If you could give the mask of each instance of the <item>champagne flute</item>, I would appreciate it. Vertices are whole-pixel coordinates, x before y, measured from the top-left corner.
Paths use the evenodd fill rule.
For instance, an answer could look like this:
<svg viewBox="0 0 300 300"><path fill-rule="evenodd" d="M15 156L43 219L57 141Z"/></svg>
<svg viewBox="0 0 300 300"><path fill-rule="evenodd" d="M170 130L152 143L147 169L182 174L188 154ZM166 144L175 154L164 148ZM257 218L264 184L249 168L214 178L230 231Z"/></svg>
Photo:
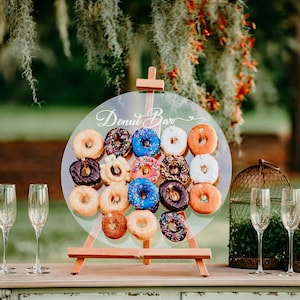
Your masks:
<svg viewBox="0 0 300 300"><path fill-rule="evenodd" d="M0 269L0 273L4 275L11 274L15 274L14 268L8 266L6 260L6 253L8 241L9 232L15 221L16 217L17 209L15 184L0 184L0 225L3 235L3 261L2 266Z"/></svg>
<svg viewBox="0 0 300 300"><path fill-rule="evenodd" d="M268 227L270 219L270 212L271 208L270 199L270 190L266 188L252 188L251 192L250 209L250 213L252 225L257 232L258 244L258 267L256 271L249 274L263 275L270 274L263 270L263 265L262 244L263 234L266 228Z"/></svg>
<svg viewBox="0 0 300 300"><path fill-rule="evenodd" d="M288 257L288 269L286 273L282 273L288 276L294 276L295 274L293 267L293 240L294 232L299 225L300 219L300 189L293 189L285 188L282 190L281 207L281 216L282 222L284 226L288 233L289 244Z"/></svg>
<svg viewBox="0 0 300 300"><path fill-rule="evenodd" d="M48 188L47 184L30 184L29 188L28 203L28 212L29 218L33 227L35 231L36 239L36 260L34 266L26 269L28 274L34 274L36 275L49 273L48 268L42 267L40 263L39 248L39 240L41 233L42 229L46 222L48 214L49 206Z"/></svg>

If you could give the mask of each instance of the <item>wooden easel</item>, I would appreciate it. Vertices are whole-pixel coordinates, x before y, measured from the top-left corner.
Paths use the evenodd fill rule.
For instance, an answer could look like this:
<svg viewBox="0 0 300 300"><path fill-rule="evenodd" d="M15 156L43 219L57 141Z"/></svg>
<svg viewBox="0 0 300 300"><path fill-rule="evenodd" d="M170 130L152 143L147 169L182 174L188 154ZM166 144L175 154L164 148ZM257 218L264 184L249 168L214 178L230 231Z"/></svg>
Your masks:
<svg viewBox="0 0 300 300"><path fill-rule="evenodd" d="M76 258L76 260L71 271L71 274L79 274L84 264L86 258L103 258L142 259L144 264L146 265L150 264L151 259L194 259L201 276L205 277L209 276L209 274L203 259L211 259L211 249L207 248L198 248L197 242L191 233L191 231L185 212L179 212L186 219L187 227L188 227L187 240L190 248L173 248L167 249L157 248L150 248L150 240L143 241L143 248L92 248L96 238L101 228L101 217L97 218L82 248L68 248L68 256L71 258ZM136 79L136 85L137 89L146 91L146 104L145 111L146 115L152 111L154 99L154 91L164 91L164 81L156 79L156 68L151 66L148 70L148 79ZM160 130L160 127L155 129Z"/></svg>

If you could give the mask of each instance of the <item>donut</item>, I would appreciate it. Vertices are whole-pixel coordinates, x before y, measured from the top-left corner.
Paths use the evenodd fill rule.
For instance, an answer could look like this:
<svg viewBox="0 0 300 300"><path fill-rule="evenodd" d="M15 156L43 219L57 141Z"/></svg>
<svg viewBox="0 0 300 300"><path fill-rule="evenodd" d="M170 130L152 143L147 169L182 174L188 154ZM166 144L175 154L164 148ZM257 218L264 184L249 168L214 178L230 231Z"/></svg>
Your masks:
<svg viewBox="0 0 300 300"><path fill-rule="evenodd" d="M198 213L203 214L212 214L216 212L219 208L221 206L222 198L221 194L217 188L213 185L208 183L199 183L195 185L190 189L190 205L193 210Z"/></svg>
<svg viewBox="0 0 300 300"><path fill-rule="evenodd" d="M174 126L170 126L170 127L165 128L161 136L161 147L165 155L183 155L187 148L187 136L186 132L182 129L178 127Z"/></svg>
<svg viewBox="0 0 300 300"><path fill-rule="evenodd" d="M100 195L99 203L100 209L100 210L104 215L108 213L113 210L118 212L122 214L129 208L130 204L128 201L128 196L127 194L128 190L128 186L123 183L116 183L109 186L105 187Z"/></svg>
<svg viewBox="0 0 300 300"><path fill-rule="evenodd" d="M217 160L212 156L208 154L201 154L203 155L198 155L193 158L190 164L190 175L193 182L194 183L204 182L212 184L216 182L219 176L219 166Z"/></svg>
<svg viewBox="0 0 300 300"><path fill-rule="evenodd" d="M158 187L152 182L149 179L145 178L137 178L135 179L129 183L128 190L128 199L129 203L135 207L135 209L149 209L155 206L159 200L159 196Z"/></svg>
<svg viewBox="0 0 300 300"><path fill-rule="evenodd" d="M188 147L190 150L194 155L203 154L211 154L216 150L218 141L217 133L213 127L207 124L198 124L191 129L189 133L187 141Z"/></svg>
<svg viewBox="0 0 300 300"><path fill-rule="evenodd" d="M88 157L89 158L98 159L101 155L103 153L104 147L104 142L103 138L101 134L95 130L91 129L84 129L86 130L79 131L74 138L72 144L72 149L76 157L79 159Z"/></svg>
<svg viewBox="0 0 300 300"><path fill-rule="evenodd" d="M81 158L81 159L74 162L70 165L69 170L71 176L73 181L76 185L85 185L89 186L96 187L98 186L101 180L99 163L95 160L91 158Z"/></svg>
<svg viewBox="0 0 300 300"><path fill-rule="evenodd" d="M135 210L128 216L127 221L127 227L129 232L138 239L141 240L145 241L146 240L150 240L155 234L157 232L158 226L157 220L154 214L148 210Z"/></svg>
<svg viewBox="0 0 300 300"><path fill-rule="evenodd" d="M109 131L106 136L104 142L104 149L107 155L109 155L113 154L117 156L121 156L125 157L130 153L131 149L131 135L128 130L127 130L123 128L114 128Z"/></svg>
<svg viewBox="0 0 300 300"><path fill-rule="evenodd" d="M82 185L75 187L71 192L68 199L69 204L72 210L82 216L89 217L94 215L97 213L99 206L99 195L97 191L91 187L83 185Z"/></svg>
<svg viewBox="0 0 300 300"><path fill-rule="evenodd" d="M181 215L175 212L164 212L161 216L159 220L159 223L162 234L168 239L173 242L179 242L185 239L185 238L187 234L187 228L185 220L185 218Z"/></svg>
<svg viewBox="0 0 300 300"><path fill-rule="evenodd" d="M127 230L127 221L126 217L122 214L116 211L111 211L104 216L102 220L102 230L105 236L112 239L118 239L124 236Z"/></svg>
<svg viewBox="0 0 300 300"><path fill-rule="evenodd" d="M153 129L149 128L141 128L136 130L133 134L132 139L132 150L134 154L138 157L143 156L152 156L152 157L159 153L160 149L160 140L157 134Z"/></svg>
<svg viewBox="0 0 300 300"><path fill-rule="evenodd" d="M160 164L156 158L149 156L142 156L137 158L132 162L130 174L133 179L141 177L143 178L147 178L153 182L157 181L160 175Z"/></svg>
<svg viewBox="0 0 300 300"><path fill-rule="evenodd" d="M190 168L186 160L183 156L175 155L167 155L162 161L161 166L161 170L160 170L163 180L176 180L181 182L185 185L189 182L190 178Z"/></svg>
<svg viewBox="0 0 300 300"><path fill-rule="evenodd" d="M176 212L185 210L188 206L189 202L189 194L187 190L183 184L181 182L177 181L164 181L159 187L160 201L162 205L166 208L171 211L175 211Z"/></svg>
<svg viewBox="0 0 300 300"><path fill-rule="evenodd" d="M104 158L104 163L100 165L100 175L103 181L106 185L109 185L113 183L125 183L130 181L131 180L130 175L130 166L126 159L124 157L120 156L117 157L113 154L109 155Z"/></svg>

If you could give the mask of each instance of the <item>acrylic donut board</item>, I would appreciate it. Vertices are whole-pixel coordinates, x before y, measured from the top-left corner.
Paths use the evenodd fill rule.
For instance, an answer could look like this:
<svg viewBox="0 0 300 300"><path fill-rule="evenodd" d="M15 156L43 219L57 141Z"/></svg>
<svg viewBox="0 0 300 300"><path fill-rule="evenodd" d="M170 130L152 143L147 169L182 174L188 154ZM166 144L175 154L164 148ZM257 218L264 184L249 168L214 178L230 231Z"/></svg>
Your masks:
<svg viewBox="0 0 300 300"><path fill-rule="evenodd" d="M72 148L72 142L76 135L81 131L87 129L92 129L98 131L104 139L110 130L118 127L127 129L132 135L138 128L146 127L155 129L159 137L164 129L171 126L175 126L183 129L188 135L191 129L199 123L203 123L211 125L217 133L218 143L217 149L213 155L217 161L219 166L219 178L215 185L222 195L222 205L226 199L230 186L232 170L232 163L230 151L227 141L222 131L212 116L198 105L192 101L179 95L167 92L155 93L153 97L153 106L149 111L145 112L146 100L146 93L137 91L123 94L110 99L101 104L91 111L76 127L68 141L63 155L61 167L61 183L64 196L67 205L71 213L82 228L92 235L94 234L95 223L99 224L101 229L101 220L103 216L100 210L94 215L90 217L84 217L72 210L69 203L69 196L75 185L69 171L71 164L77 160ZM194 212L189 206L185 211L189 226L191 235L195 236L203 230L215 217L221 208L214 214L201 214ZM120 248L141 246L142 242L128 232L122 237L118 239L111 239L105 236L102 230L96 230L95 237L98 240L108 246ZM163 236L158 225L158 229L155 235L151 240L151 248L172 247L181 247L186 241L186 239L181 242L171 242ZM161 204L155 214L158 221L163 212L167 211ZM187 162L190 163L194 156L188 149L184 155ZM97 190L101 198L101 194L106 187L104 183ZM102 164L106 155L104 151L97 163ZM125 213L126 217L135 209L131 206ZM165 156L161 151L158 159L160 163ZM128 161L130 165L135 158L133 153ZM191 188L192 184L191 182L187 189Z"/></svg>

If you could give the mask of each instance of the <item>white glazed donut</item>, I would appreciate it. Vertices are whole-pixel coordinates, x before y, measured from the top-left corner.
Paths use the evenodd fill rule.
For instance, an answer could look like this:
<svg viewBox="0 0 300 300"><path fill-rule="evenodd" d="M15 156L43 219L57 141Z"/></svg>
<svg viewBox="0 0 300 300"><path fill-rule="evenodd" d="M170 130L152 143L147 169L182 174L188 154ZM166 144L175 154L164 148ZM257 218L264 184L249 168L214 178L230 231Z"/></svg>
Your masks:
<svg viewBox="0 0 300 300"><path fill-rule="evenodd" d="M72 144L72 148L75 155L78 159L85 158L87 158L98 159L101 155L104 149L104 140L101 134L95 130L91 129L86 129L77 133L77 134L74 138Z"/></svg>
<svg viewBox="0 0 300 300"><path fill-rule="evenodd" d="M125 183L130 181L131 180L130 173L130 166L128 162L124 157L120 156L116 157L113 153L104 158L104 163L100 165L100 174L103 182L107 185L109 185L115 183Z"/></svg>
<svg viewBox="0 0 300 300"><path fill-rule="evenodd" d="M178 127L174 126L170 126L170 127L165 128L161 136L161 147L165 154L168 155L183 155L187 148L187 136L186 132L182 129Z"/></svg>
<svg viewBox="0 0 300 300"><path fill-rule="evenodd" d="M219 166L217 160L212 156L208 154L204 154L200 155L196 155L192 160L190 164L190 175L193 182L193 183L197 183L204 182L214 184L217 180L219 176Z"/></svg>

